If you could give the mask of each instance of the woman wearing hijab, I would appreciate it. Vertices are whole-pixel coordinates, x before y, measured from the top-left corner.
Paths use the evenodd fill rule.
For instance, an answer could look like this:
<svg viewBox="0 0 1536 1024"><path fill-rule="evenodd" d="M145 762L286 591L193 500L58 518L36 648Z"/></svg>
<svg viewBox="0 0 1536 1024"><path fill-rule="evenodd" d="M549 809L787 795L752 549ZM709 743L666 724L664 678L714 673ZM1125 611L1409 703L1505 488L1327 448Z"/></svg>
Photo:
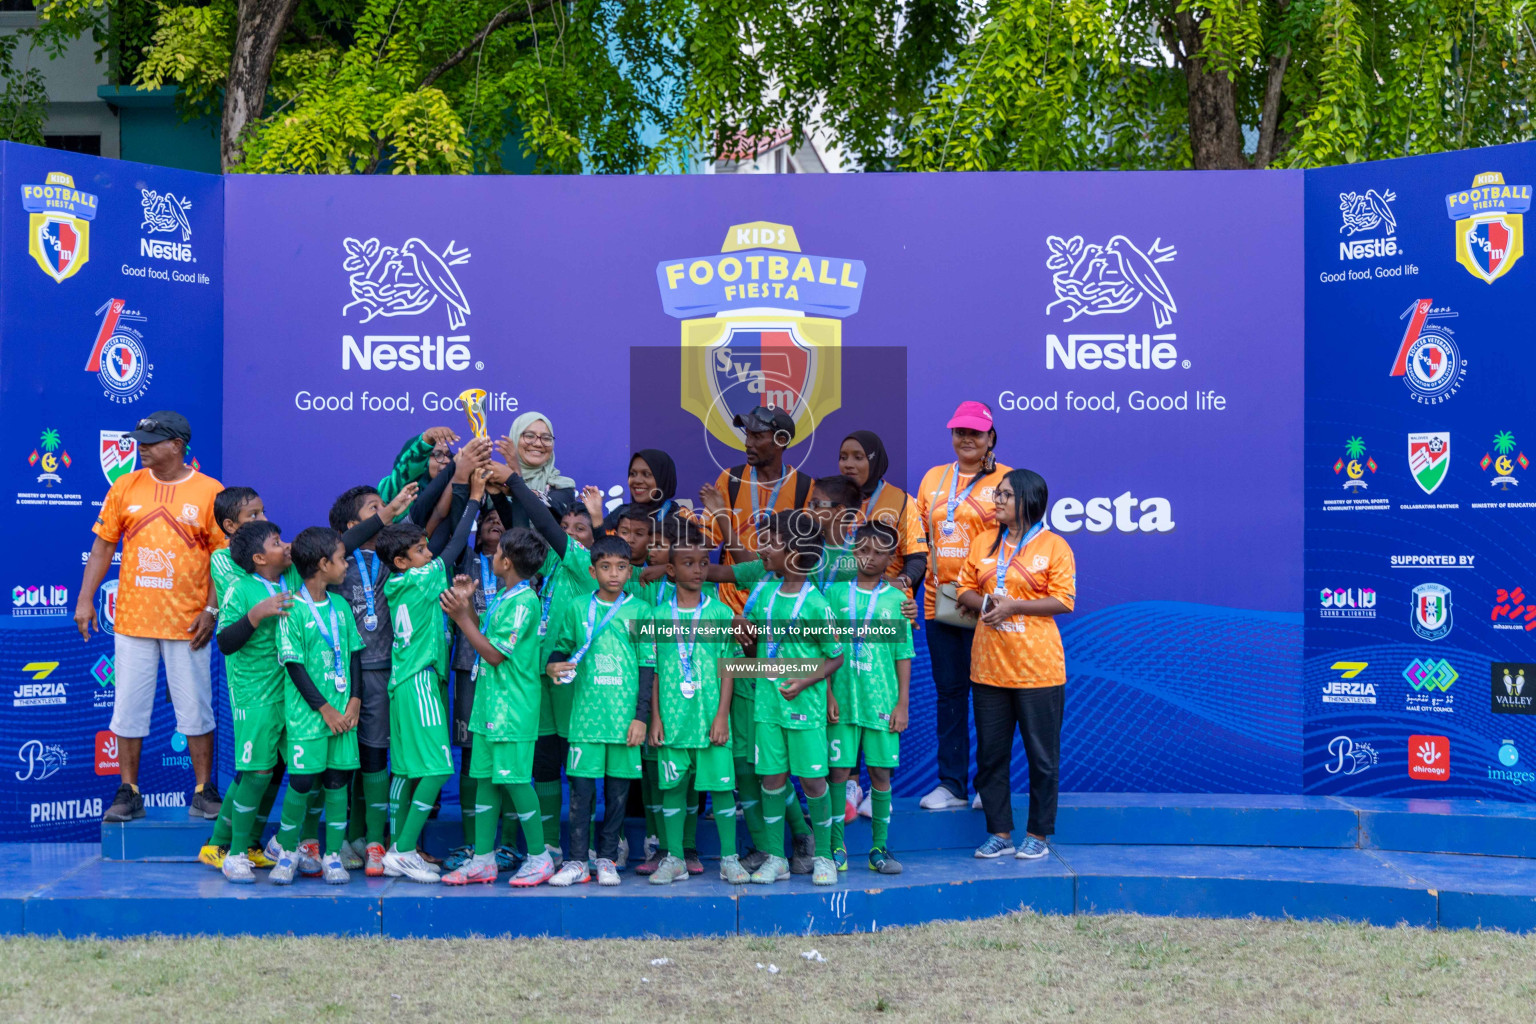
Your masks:
<svg viewBox="0 0 1536 1024"><path fill-rule="evenodd" d="M884 479L889 467L889 458L882 441L873 431L858 430L853 432L842 441L839 452L838 472L859 485L861 495L860 522L880 521L897 531L899 537L898 560L892 562L889 573L893 583L911 595L916 582L923 578L926 569L928 545L916 501L900 488L888 484Z"/></svg>
<svg viewBox="0 0 1536 1024"><path fill-rule="evenodd" d="M509 468L514 468L527 486L543 503L555 510L557 518L563 509L574 505L577 499L575 481L561 474L555 465L553 428L549 420L541 413L530 411L517 417L507 438L498 442L497 448ZM513 522L502 524L508 530L519 527L531 528L531 524L522 507L513 503Z"/></svg>
<svg viewBox="0 0 1536 1024"><path fill-rule="evenodd" d="M687 509L676 502L677 475L674 461L666 452L656 449L641 449L632 455L628 470L628 485L630 502L643 508L658 522L670 515L686 513ZM600 532L612 532L616 527L619 508L615 508L603 521Z"/></svg>

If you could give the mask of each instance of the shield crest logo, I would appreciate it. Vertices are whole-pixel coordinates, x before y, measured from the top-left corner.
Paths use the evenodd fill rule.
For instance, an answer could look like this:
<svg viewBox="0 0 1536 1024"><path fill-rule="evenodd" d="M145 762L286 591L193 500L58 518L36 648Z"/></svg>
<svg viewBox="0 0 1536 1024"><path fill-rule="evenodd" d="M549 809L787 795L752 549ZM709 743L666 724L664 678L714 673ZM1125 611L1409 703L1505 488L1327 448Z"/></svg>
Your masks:
<svg viewBox="0 0 1536 1024"><path fill-rule="evenodd" d="M731 420L757 406L783 409L796 421L796 444L810 438L823 418L840 407L840 320L788 316L781 318L709 318L684 321L680 395L682 407L700 419L714 437L737 450L744 450L744 442Z"/></svg>
<svg viewBox="0 0 1536 1024"><path fill-rule="evenodd" d="M121 477L137 468L137 442L124 431L101 430L100 435L100 466L110 486Z"/></svg>
<svg viewBox="0 0 1536 1024"><path fill-rule="evenodd" d="M1457 222L1457 260L1473 274L1488 283L1492 283L1510 269L1523 253L1523 216L1516 214L1499 214L1462 220Z"/></svg>
<svg viewBox="0 0 1536 1024"><path fill-rule="evenodd" d="M1411 475L1426 494L1432 494L1442 483L1448 470L1450 451L1450 434L1446 432L1425 432L1408 434L1408 462Z"/></svg>
<svg viewBox="0 0 1536 1024"><path fill-rule="evenodd" d="M29 250L40 267L58 283L75 274L89 259L89 224L80 218L56 212L33 213L30 217Z"/></svg>
<svg viewBox="0 0 1536 1024"><path fill-rule="evenodd" d="M1439 584L1430 583L1417 586L1412 591L1413 604L1411 622L1414 632L1425 640L1436 641L1448 635L1452 627L1451 592L1448 587Z"/></svg>

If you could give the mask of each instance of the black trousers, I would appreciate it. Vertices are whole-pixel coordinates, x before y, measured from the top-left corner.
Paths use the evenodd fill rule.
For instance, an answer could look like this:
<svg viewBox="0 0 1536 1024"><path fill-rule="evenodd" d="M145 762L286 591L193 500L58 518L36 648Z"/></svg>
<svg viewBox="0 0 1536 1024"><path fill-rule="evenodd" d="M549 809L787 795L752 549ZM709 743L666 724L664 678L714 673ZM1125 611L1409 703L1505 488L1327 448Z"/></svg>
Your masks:
<svg viewBox="0 0 1536 1024"><path fill-rule="evenodd" d="M970 736L971 651L975 631L928 619L925 623L935 694L935 723L937 748L938 782L962 800L967 796L971 763Z"/></svg>
<svg viewBox="0 0 1536 1024"><path fill-rule="evenodd" d="M570 847L567 856L568 860L585 861L588 856L592 814L596 799L596 779L570 777L570 810L569 825ZM604 777L604 816L598 835L597 858L616 860L619 840L622 834L631 779Z"/></svg>
<svg viewBox="0 0 1536 1024"><path fill-rule="evenodd" d="M972 688L977 745L977 789L981 797L988 831L996 835L1014 830L1011 796L1010 771L1014 732L1021 733L1028 765L1029 787L1028 833L1048 838L1054 831L1058 801L1060 743L1065 687L1007 688L975 683Z"/></svg>

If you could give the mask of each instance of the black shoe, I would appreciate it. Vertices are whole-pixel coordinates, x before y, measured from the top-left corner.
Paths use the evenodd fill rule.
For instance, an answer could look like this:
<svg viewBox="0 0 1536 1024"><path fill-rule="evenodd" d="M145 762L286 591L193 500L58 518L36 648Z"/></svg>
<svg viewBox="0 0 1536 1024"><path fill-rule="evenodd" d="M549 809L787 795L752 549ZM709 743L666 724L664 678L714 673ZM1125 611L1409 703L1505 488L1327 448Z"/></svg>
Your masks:
<svg viewBox="0 0 1536 1024"><path fill-rule="evenodd" d="M742 867L749 872L754 872L765 862L768 856L766 852L758 849L754 849L740 856L739 861Z"/></svg>
<svg viewBox="0 0 1536 1024"><path fill-rule="evenodd" d="M103 818L103 822L126 822L146 816L142 796L127 784L121 784Z"/></svg>
<svg viewBox="0 0 1536 1024"><path fill-rule="evenodd" d="M792 874L813 874L813 860L815 856L815 842L813 834L805 834L793 836L793 853L790 859L790 869Z"/></svg>
<svg viewBox="0 0 1536 1024"><path fill-rule="evenodd" d="M213 820L218 818L222 804L222 799L215 783L210 780L201 790L195 792L188 808L189 816Z"/></svg>

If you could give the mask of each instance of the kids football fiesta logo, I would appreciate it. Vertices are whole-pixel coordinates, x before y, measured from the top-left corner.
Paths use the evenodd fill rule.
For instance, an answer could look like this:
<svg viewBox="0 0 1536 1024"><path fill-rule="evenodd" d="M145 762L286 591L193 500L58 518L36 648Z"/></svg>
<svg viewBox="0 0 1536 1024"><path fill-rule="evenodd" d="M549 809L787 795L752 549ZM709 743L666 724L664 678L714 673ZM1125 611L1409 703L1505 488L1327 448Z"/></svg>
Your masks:
<svg viewBox="0 0 1536 1024"><path fill-rule="evenodd" d="M98 203L96 195L76 189L72 177L64 172L49 172L43 185L22 185L23 208L29 214L28 249L40 268L58 283L73 275L89 260L89 223L96 215Z"/></svg>
<svg viewBox="0 0 1536 1024"><path fill-rule="evenodd" d="M1523 254L1523 215L1529 208L1531 201L1531 185L1505 185L1502 173L1494 171L1476 174L1470 189L1451 193L1446 196L1447 215L1455 222L1455 253L1457 261L1475 276L1490 284L1510 270Z"/></svg>
<svg viewBox="0 0 1536 1024"><path fill-rule="evenodd" d="M761 221L729 227L720 254L660 261L655 272L665 313L682 320L681 406L697 417L715 438L739 451L745 448L742 432L734 426L734 418L757 408L783 409L795 420L795 444L809 439L823 418L840 407L840 319L857 314L865 278L865 265L859 260L803 255L792 226Z"/></svg>

